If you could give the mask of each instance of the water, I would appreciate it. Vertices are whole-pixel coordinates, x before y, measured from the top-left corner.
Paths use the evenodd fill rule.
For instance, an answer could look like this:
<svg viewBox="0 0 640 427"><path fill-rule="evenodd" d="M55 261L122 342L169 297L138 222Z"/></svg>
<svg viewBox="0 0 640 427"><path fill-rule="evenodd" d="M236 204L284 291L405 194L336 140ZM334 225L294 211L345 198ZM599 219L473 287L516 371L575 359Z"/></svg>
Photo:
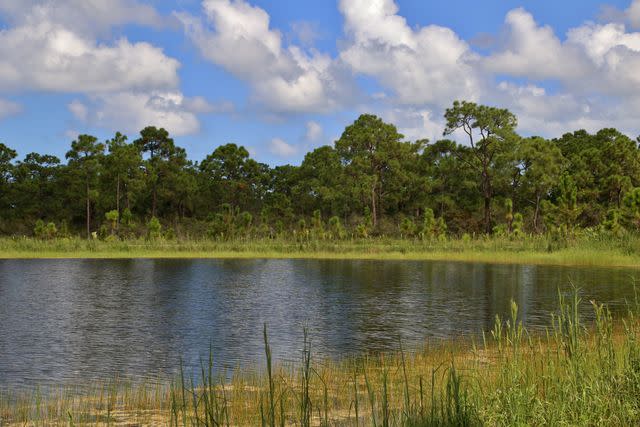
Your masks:
<svg viewBox="0 0 640 427"><path fill-rule="evenodd" d="M518 304L525 323L532 328L549 325L549 313L557 308L557 290L569 291L572 282L581 287L585 316L591 312L588 300L608 303L617 314L626 310L625 300L633 300L633 280L640 278L640 272L632 270L536 266L516 266L444 262L326 260L0 260L0 387L30 387L34 385L80 384L90 380L106 380L116 376L134 379L174 376L182 358L187 369L192 371L208 353L211 344L218 369L263 362L262 325L267 322L274 358L281 360L299 360L303 325L310 327L314 356L333 357L397 349L400 338L406 347L422 343L427 338L443 338L477 334L492 327L496 312L506 317L512 297Z"/></svg>

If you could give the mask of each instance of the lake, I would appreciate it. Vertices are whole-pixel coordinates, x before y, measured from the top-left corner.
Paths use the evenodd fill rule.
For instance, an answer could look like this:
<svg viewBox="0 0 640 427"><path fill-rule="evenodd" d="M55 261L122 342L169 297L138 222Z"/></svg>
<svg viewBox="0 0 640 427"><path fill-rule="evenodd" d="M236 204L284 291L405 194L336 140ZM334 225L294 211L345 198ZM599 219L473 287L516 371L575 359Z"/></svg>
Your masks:
<svg viewBox="0 0 640 427"><path fill-rule="evenodd" d="M334 357L398 349L399 339L405 347L418 346L426 339L476 335L491 328L496 314L508 315L511 298L518 303L524 323L532 328L549 325L550 312L557 308L558 289L568 293L572 283L580 287L585 317L592 313L588 300L607 303L616 314L626 311L625 300L633 300L633 280L640 278L638 270L416 261L300 260L272 260L135 259L131 260L0 260L0 387L18 388L39 385L78 384L93 380L107 380L116 376L134 379L174 376L181 360L189 371L198 366L200 358L206 358L211 345L217 369L231 369L239 365L250 366L263 360L262 326L267 323L274 357L281 361L299 360L304 326L310 329L314 357Z"/></svg>

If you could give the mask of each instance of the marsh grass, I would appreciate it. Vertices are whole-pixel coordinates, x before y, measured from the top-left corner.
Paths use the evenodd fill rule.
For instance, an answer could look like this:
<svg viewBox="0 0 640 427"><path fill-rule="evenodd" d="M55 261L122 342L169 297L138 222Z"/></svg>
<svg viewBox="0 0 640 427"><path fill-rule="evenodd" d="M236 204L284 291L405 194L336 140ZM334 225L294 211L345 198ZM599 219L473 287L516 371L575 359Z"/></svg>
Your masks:
<svg viewBox="0 0 640 427"><path fill-rule="evenodd" d="M396 353L363 356L339 361L313 359L312 343L306 330L299 364L276 364L272 359L267 327L263 331L266 365L262 372L235 370L229 379L224 373L217 375L212 354L202 362L200 372L192 378L182 370L174 382L135 385L119 382L92 386L86 390L61 389L54 393L44 393L36 389L31 393L0 393L0 425L142 425L203 426L405 426L548 425L638 425L640 421L640 300L636 297L629 305L628 315L615 322L606 306L592 302L595 321L586 325L580 319L578 307L583 303L578 289L567 295L559 293L559 309L552 314L548 328L542 333L530 334L520 321L517 304L513 303L509 319L496 318L493 329L485 335L482 343L463 341L435 341L422 348L406 351L400 342Z"/></svg>
<svg viewBox="0 0 640 427"><path fill-rule="evenodd" d="M258 239L245 238L228 241L190 239L186 240L162 240L88 241L80 238L44 240L29 238L0 238L0 258L291 258L434 260L568 265L585 266L614 266L636 268L640 267L640 236L633 234L616 237L595 233L583 233L565 240L560 246L549 236L539 235L517 238L500 237L452 238L431 240L379 238L332 240Z"/></svg>

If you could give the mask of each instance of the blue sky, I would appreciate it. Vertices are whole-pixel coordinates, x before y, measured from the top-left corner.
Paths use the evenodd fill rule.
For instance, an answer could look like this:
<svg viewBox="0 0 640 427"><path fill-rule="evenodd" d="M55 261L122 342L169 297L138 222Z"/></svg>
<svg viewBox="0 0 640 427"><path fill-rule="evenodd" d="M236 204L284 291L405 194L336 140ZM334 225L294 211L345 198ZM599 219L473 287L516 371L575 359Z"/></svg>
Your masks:
<svg viewBox="0 0 640 427"><path fill-rule="evenodd" d="M635 138L640 129L640 1L567 1L453 0L446 2L407 0L332 0L293 2L270 0L108 0L89 2L82 0L0 0L0 141L18 150L20 158L33 150L63 156L77 133L92 133L104 140L120 130L135 139L138 130L147 125L165 126L195 161L201 159L222 143L233 142L246 146L256 159L270 164L299 163L307 150L330 143L362 112L372 112L396 124L408 139L441 137L443 110L457 98L508 107L518 115L521 134L553 137L582 127L591 131L613 125Z"/></svg>

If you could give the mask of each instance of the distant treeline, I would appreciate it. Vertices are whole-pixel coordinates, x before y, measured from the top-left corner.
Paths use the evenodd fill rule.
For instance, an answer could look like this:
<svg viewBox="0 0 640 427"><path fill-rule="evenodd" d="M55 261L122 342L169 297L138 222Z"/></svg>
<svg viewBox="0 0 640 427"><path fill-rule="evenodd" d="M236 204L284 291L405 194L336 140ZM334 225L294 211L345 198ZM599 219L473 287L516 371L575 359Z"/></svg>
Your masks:
<svg viewBox="0 0 640 427"><path fill-rule="evenodd" d="M640 229L640 138L635 141L615 129L603 129L594 134L581 130L549 140L539 137L523 138L516 133L517 118L508 110L457 101L446 112L444 137L455 134L459 144L450 139L406 141L393 124L367 113L348 126L333 146L323 146L307 153L301 165L269 166L251 159L246 148L235 144L221 145L200 162L191 161L164 128L146 127L132 143L120 132L104 143L90 135L81 135L73 142L64 162L52 155L31 153L16 161L17 152L0 143L0 233L7 235L35 235L41 238L78 234L107 238L192 236L218 238L288 236L335 238L393 235L429 238L451 233L456 235L488 233L521 235L525 233L566 232L580 228L598 228L616 233Z"/></svg>

